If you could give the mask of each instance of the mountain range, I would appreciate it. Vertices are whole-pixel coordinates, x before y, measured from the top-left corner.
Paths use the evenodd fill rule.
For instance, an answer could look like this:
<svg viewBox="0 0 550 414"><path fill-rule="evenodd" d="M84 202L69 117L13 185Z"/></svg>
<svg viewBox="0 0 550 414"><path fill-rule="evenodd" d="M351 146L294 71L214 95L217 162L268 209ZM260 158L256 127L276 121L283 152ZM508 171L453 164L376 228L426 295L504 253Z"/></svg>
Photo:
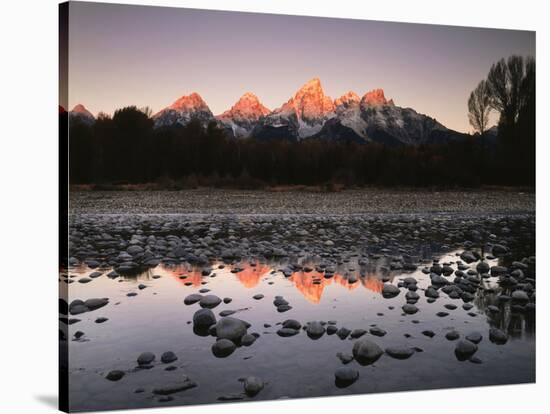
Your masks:
<svg viewBox="0 0 550 414"><path fill-rule="evenodd" d="M297 141L314 139L323 140L365 142L375 142L393 146L402 145L415 145L431 143L442 143L462 139L468 135L447 128L433 118L417 112L413 109L397 106L392 99L386 99L383 89L376 89L365 93L362 97L351 91L334 100L325 95L319 78L314 78L306 83L286 102L278 108L271 110L264 106L254 94L247 92L228 110L219 115L215 116L200 95L196 92L179 98L172 104L153 115L154 124L157 129L178 124L183 126L195 119L205 126L214 121L232 138L265 140L282 139ZM84 106L79 104L70 113L71 117L77 117L88 123L93 122L94 117Z"/></svg>

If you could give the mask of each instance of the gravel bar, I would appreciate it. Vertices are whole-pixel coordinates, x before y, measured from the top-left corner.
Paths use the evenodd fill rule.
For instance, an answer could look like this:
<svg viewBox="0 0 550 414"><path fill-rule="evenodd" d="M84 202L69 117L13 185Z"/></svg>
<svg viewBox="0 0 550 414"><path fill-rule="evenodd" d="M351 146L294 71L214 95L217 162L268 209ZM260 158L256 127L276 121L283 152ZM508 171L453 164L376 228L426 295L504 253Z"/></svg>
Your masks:
<svg viewBox="0 0 550 414"><path fill-rule="evenodd" d="M178 191L79 191L70 193L70 212L80 214L220 214L341 214L388 213L392 214L431 213L535 213L535 192L511 190L464 190L448 191L365 189L336 192L294 191L255 191L212 189L195 189Z"/></svg>

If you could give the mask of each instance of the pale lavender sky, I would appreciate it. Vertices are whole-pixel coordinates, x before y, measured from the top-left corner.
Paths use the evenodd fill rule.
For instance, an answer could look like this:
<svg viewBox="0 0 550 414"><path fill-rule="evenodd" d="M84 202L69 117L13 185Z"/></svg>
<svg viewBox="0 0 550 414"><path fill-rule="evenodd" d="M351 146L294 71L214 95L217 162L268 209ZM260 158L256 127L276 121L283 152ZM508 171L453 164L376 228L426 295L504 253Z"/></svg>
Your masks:
<svg viewBox="0 0 550 414"><path fill-rule="evenodd" d="M448 127L460 131L470 131L466 112L466 104L469 93L486 74L494 61L512 54L535 56L535 32L338 19L185 9L72 2L70 6L69 50L69 107L81 102L94 114L100 111L111 113L116 109L127 105L148 106L155 112L170 104L182 95L198 92L216 115L227 109L245 92L252 91L269 109L274 109L289 99L302 84L314 77L320 77L325 93L335 99L351 89L361 95L374 88L383 88L387 98L393 98L397 105L412 108L435 118Z"/></svg>

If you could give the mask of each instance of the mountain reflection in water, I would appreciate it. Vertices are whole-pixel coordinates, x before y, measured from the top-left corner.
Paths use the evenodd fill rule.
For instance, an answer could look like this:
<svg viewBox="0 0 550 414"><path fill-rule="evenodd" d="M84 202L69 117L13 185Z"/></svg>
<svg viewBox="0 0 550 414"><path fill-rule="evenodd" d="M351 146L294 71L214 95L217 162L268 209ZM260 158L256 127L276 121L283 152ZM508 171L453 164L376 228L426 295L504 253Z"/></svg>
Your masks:
<svg viewBox="0 0 550 414"><path fill-rule="evenodd" d="M245 261L231 264L221 262L214 262L210 264L212 271L204 273L205 267L186 265L160 265L155 268L134 276L124 276L124 279L149 280L156 274L170 276L185 288L194 291L217 280L222 284L226 277L237 282L241 288L252 290L261 286L261 282L273 278L269 283L278 283L283 281L293 287L309 304L320 305L324 295L331 289L339 288L351 292L363 289L367 292L381 293L385 283L397 284L400 278L410 275L417 278L421 289L426 288L429 284L429 278L421 272L422 265L416 272L406 272L389 270L386 258L381 258L359 267L355 262L338 265L334 274L329 277L317 270L313 261L307 260L302 263L303 269L293 272L291 276L285 277L281 271L288 263L274 262ZM479 289L472 302L480 312L484 314L489 325L505 331L511 338L534 337L536 329L534 315L513 312L509 303L497 301L499 293L510 294L507 289L499 287L495 280L483 280L484 289ZM456 252L451 252L442 257L442 261L452 261L456 256ZM312 268L306 272L306 265Z"/></svg>
<svg viewBox="0 0 550 414"><path fill-rule="evenodd" d="M334 273L333 277L327 278L321 273L314 271L309 272L303 271L297 271L287 278L303 296L310 302L316 304L320 303L325 289L332 285L340 286L351 291L361 287L365 288L370 292L381 293L384 283L376 272L362 272L354 278L350 278L350 273ZM258 286L262 278L266 277L273 272L277 272L277 268L264 263L239 263L237 272L230 273L245 289L252 289ZM211 275L203 275L203 267L187 267L180 265L178 266L162 266L163 271L169 274L185 286L192 288L200 287ZM212 266L214 274L218 272L228 273L230 270L229 266L225 266L221 269L217 268L222 263L216 263Z"/></svg>

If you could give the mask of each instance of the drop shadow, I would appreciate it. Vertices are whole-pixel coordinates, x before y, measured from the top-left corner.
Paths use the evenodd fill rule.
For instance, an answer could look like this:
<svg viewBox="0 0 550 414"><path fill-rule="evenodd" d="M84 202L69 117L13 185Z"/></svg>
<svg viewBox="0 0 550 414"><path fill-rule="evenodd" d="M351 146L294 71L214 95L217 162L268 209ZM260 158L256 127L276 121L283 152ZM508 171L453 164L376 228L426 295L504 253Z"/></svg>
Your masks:
<svg viewBox="0 0 550 414"><path fill-rule="evenodd" d="M44 405L57 410L58 408L58 396L56 395L38 395L34 397L36 398L35 399L40 402Z"/></svg>

